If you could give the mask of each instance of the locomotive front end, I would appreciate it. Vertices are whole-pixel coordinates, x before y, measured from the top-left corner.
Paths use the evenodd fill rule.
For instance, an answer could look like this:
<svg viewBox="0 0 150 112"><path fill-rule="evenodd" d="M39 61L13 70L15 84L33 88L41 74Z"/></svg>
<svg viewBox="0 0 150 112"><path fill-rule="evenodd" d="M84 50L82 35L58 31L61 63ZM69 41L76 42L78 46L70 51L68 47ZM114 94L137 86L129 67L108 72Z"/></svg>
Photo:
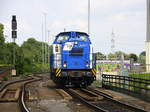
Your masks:
<svg viewBox="0 0 150 112"><path fill-rule="evenodd" d="M63 32L65 33L60 33L57 37L53 45L53 59L52 64L53 66L51 74L52 74L52 79L62 84L66 85L85 86L89 85L94 81L96 76L95 63L95 59L93 55L93 50L89 37L86 33L76 32Z"/></svg>

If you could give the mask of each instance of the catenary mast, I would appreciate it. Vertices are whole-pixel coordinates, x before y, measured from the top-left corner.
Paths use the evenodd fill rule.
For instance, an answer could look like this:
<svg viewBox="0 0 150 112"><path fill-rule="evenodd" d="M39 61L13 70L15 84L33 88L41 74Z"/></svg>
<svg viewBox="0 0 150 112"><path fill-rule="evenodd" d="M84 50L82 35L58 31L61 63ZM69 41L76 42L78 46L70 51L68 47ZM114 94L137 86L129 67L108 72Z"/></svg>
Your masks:
<svg viewBox="0 0 150 112"><path fill-rule="evenodd" d="M149 72L150 72L150 0L147 0L147 32L146 45L146 71Z"/></svg>

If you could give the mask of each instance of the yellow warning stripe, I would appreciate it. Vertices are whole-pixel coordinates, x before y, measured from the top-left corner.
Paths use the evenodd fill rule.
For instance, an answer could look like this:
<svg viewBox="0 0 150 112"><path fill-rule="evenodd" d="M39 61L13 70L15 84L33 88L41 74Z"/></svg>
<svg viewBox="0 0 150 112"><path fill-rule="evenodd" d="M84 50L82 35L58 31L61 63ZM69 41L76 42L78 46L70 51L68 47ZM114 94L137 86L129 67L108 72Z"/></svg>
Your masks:
<svg viewBox="0 0 150 112"><path fill-rule="evenodd" d="M96 69L93 69L95 73L96 75Z"/></svg>
<svg viewBox="0 0 150 112"><path fill-rule="evenodd" d="M95 74L93 70L92 68L92 72L95 76Z"/></svg>
<svg viewBox="0 0 150 112"><path fill-rule="evenodd" d="M56 72L57 73L60 69L57 69Z"/></svg>
<svg viewBox="0 0 150 112"><path fill-rule="evenodd" d="M56 78L58 76L61 71L61 69L59 69L59 70L56 74Z"/></svg>
<svg viewBox="0 0 150 112"><path fill-rule="evenodd" d="M93 69L96 74L96 69L95 68Z"/></svg>
<svg viewBox="0 0 150 112"><path fill-rule="evenodd" d="M60 77L61 73L61 69L57 76Z"/></svg>
<svg viewBox="0 0 150 112"><path fill-rule="evenodd" d="M93 74L96 76L96 71L95 71L92 69Z"/></svg>
<svg viewBox="0 0 150 112"><path fill-rule="evenodd" d="M60 70L56 73L56 77L57 76Z"/></svg>
<svg viewBox="0 0 150 112"><path fill-rule="evenodd" d="M59 76L60 78L61 73L60 71Z"/></svg>

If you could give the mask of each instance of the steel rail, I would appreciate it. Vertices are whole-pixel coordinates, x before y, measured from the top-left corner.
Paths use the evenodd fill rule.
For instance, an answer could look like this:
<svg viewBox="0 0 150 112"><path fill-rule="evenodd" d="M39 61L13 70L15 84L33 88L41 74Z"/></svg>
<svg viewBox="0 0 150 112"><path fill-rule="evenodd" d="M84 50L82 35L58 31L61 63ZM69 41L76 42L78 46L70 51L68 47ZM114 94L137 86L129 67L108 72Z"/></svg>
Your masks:
<svg viewBox="0 0 150 112"><path fill-rule="evenodd" d="M23 82L25 83L22 84L21 89L19 96L18 103L20 107L21 112L30 112L27 106L26 107L25 98L26 92L25 88L27 84L38 81L42 79L42 76L33 76L35 77L28 76L29 78L19 80L8 82L10 83L7 83L0 88L0 92L4 90L7 86L17 83ZM26 82L23 81L28 81Z"/></svg>
<svg viewBox="0 0 150 112"><path fill-rule="evenodd" d="M27 77L29 78L18 80L12 81L5 84L0 88L0 92L1 92L8 86L12 84L13 84L25 81L31 80L35 79L33 77L29 76ZM35 76L35 77L42 78L42 76L37 76L39 75ZM38 73L36 74L40 74L42 73ZM43 71L43 73L44 73L44 72Z"/></svg>
<svg viewBox="0 0 150 112"><path fill-rule="evenodd" d="M10 83L7 83L0 88L0 93L2 91L8 86L12 84L21 82L31 80L34 78L30 77L28 78L19 80L8 82Z"/></svg>
<svg viewBox="0 0 150 112"><path fill-rule="evenodd" d="M109 112L109 110L110 108L109 109L109 107L109 105L107 110L105 107L102 107L96 104L100 102L99 101L101 102L101 100L100 100L96 102L93 102L89 101L78 94L79 93L74 92L74 90L70 89L65 89L66 93L67 92L74 97L78 98L79 100L85 103L94 109L94 110L102 112ZM116 104L120 105L122 107L128 107L123 109L128 109L132 111L139 112L146 112L146 111L140 108L135 107L131 105L127 104L112 98L113 97L108 96L103 93L104 94L100 94L99 91L95 92L94 90L87 89L87 90L95 93L100 96L103 96L105 101L105 99L109 101L107 102L114 104L112 105ZM116 110L118 107L116 108L115 106ZM109 102L110 101L112 102Z"/></svg>
<svg viewBox="0 0 150 112"><path fill-rule="evenodd" d="M72 89L65 89L65 91L69 93L73 96L77 98L83 102L90 106L97 111L104 112L109 112L109 111L102 108L96 105L95 105L88 101L83 98L74 92L70 90Z"/></svg>
<svg viewBox="0 0 150 112"><path fill-rule="evenodd" d="M24 112L30 112L25 103L25 85L23 85L21 95L19 104L20 104L21 111Z"/></svg>
<svg viewBox="0 0 150 112"><path fill-rule="evenodd" d="M130 105L126 103L120 101L116 99L114 99L114 98L109 96L104 93L91 88L87 88L87 90L89 90L99 95L104 97L105 98L110 100L116 103L121 105L126 106L131 109L135 110L137 112L146 112L146 111L140 108L138 108L132 105Z"/></svg>
<svg viewBox="0 0 150 112"><path fill-rule="evenodd" d="M30 111L22 111L25 109L26 110L28 109L26 108L25 108L25 104L23 100L24 100L25 93L24 89L25 90L24 88L25 84L25 82L21 88L21 93L20 91L18 102L19 106L22 105L24 106L24 109L21 107L21 112L28 112ZM28 82L33 80L34 80L34 78L29 76L28 75L29 78L18 80L9 82L4 85L0 88L0 92L4 90L4 89L10 85L17 83L24 82L24 81L28 81ZM27 82L26 82L26 83L27 83Z"/></svg>
<svg viewBox="0 0 150 112"><path fill-rule="evenodd" d="M25 102L26 89L25 91L25 89L27 84L34 82L39 81L42 79L41 76L35 76L39 78L40 79L34 79L30 81L23 84L22 89L21 95L19 100L19 104L22 112L30 112L30 111L27 106Z"/></svg>

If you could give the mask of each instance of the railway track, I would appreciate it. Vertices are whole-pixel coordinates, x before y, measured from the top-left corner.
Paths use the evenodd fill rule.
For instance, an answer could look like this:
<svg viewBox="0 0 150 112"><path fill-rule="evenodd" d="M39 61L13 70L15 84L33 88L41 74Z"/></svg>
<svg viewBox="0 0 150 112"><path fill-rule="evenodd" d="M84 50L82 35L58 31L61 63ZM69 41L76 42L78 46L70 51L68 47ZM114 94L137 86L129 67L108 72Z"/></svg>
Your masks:
<svg viewBox="0 0 150 112"><path fill-rule="evenodd" d="M19 112L30 112L26 105L25 100L26 102L26 94L27 96L26 89L26 85L33 82L38 81L42 79L40 76L34 76L30 77L26 79L19 80L8 83L1 89L0 94L0 102L1 108L4 106L6 108L4 105L6 105L10 106L10 108L13 106L17 106L12 108L14 108L14 110L12 111ZM19 104L19 109L18 107ZM5 111L7 112L7 110Z"/></svg>
<svg viewBox="0 0 150 112"><path fill-rule="evenodd" d="M34 82L39 81L42 79L40 76L36 76L36 78L28 82L24 83L22 87L22 91L20 96L19 103L21 110L21 112L30 112L25 102L26 98L25 99L26 95L26 89L25 89L27 84Z"/></svg>
<svg viewBox="0 0 150 112"><path fill-rule="evenodd" d="M66 93L67 92L74 97L79 99L81 101L85 103L89 106L97 111L102 112L147 112L142 109L140 109L136 107L126 104L122 102L118 101L107 95L98 91L94 90L90 88L86 88L88 89L65 89Z"/></svg>
<svg viewBox="0 0 150 112"><path fill-rule="evenodd" d="M0 68L0 81L2 81L3 77L7 75L9 75L7 74L11 71L11 67L8 67L4 68Z"/></svg>

